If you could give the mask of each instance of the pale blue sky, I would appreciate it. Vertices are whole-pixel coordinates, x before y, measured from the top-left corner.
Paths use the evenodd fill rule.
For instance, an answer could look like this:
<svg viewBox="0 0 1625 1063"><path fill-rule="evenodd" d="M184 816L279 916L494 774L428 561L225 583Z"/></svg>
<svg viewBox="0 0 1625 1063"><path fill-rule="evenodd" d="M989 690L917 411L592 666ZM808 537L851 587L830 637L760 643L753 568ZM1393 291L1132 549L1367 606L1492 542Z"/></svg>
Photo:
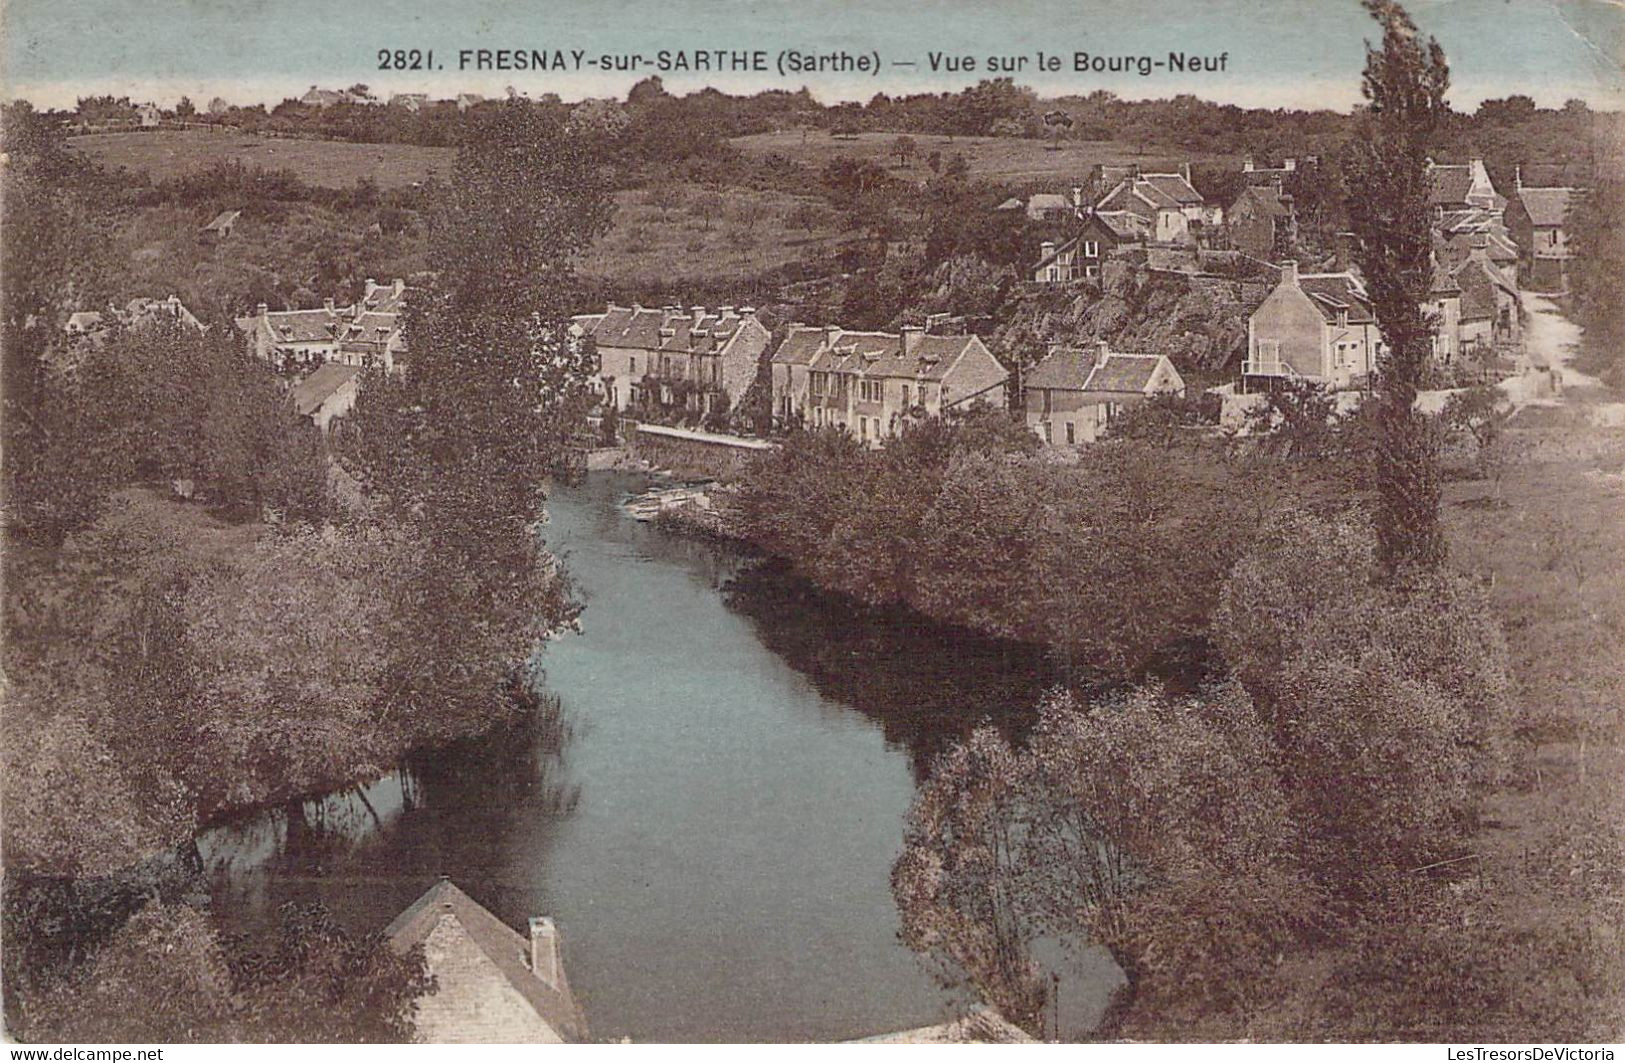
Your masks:
<svg viewBox="0 0 1625 1063"><path fill-rule="evenodd" d="M1073 51L1165 57L1170 50L1229 54L1227 73L1198 75L1020 74L1017 79L1050 94L1105 88L1131 98L1181 92L1254 106L1349 106L1357 100L1362 41L1374 28L1355 0L1164 0L1155 4L1110 0L933 0L891 4L828 0L374 0L354 5L298 0L10 0L4 10L5 93L57 106L88 92L114 92L169 103L181 94L270 103L315 83L337 87L361 81L378 91L497 92L507 83L531 94L554 91L567 98L624 93L634 74L457 71L457 51L464 48L581 48L593 53L716 48L878 51L887 66L882 76L667 75L667 85L679 92L711 84L730 92L807 85L822 99L866 99L876 92L956 90L979 75L928 73L927 52L1031 54L1042 48L1070 57ZM1482 98L1522 92L1553 106L1574 95L1608 108L1625 104L1625 6L1605 0L1412 0L1411 13L1444 45L1453 67L1455 105L1468 110ZM434 75L378 71L378 48L433 48L445 69ZM914 70L889 67L892 60L915 60Z"/></svg>

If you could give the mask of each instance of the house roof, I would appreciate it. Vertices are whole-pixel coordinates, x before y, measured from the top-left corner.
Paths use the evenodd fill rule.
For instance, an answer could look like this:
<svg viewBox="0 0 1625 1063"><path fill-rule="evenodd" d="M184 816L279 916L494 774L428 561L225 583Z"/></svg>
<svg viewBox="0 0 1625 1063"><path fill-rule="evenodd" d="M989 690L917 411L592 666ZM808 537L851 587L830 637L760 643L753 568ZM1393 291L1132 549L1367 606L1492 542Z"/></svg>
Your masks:
<svg viewBox="0 0 1625 1063"><path fill-rule="evenodd" d="M1072 203L1066 196L1055 193L1037 193L1031 196L1027 204L1028 211L1034 213L1044 211L1071 211Z"/></svg>
<svg viewBox="0 0 1625 1063"><path fill-rule="evenodd" d="M1081 392L1144 393L1157 370L1167 360L1165 356L1122 352L1108 352L1103 364L1097 364L1098 350L1085 348L1058 348L1028 373L1025 386L1032 388Z"/></svg>
<svg viewBox="0 0 1625 1063"><path fill-rule="evenodd" d="M294 386L289 395L297 413L306 417L315 412L345 384L354 379L361 371L359 367L328 362Z"/></svg>
<svg viewBox="0 0 1625 1063"><path fill-rule="evenodd" d="M70 315L67 321L67 326L71 329L88 330L101 324L103 320L103 313L96 311L79 311Z"/></svg>
<svg viewBox="0 0 1625 1063"><path fill-rule="evenodd" d="M1298 276L1299 286L1314 300L1327 322L1336 322L1338 311L1347 310L1350 324L1374 323L1375 318L1363 286L1351 273L1306 274Z"/></svg>
<svg viewBox="0 0 1625 1063"><path fill-rule="evenodd" d="M1290 216L1290 211L1281 197L1279 187L1275 185L1249 185L1245 186L1230 209L1233 213L1245 204L1262 216L1279 218Z"/></svg>
<svg viewBox="0 0 1625 1063"><path fill-rule="evenodd" d="M395 918L385 930L385 937L393 949L403 953L425 942L431 933L447 918L488 958L514 990L527 1002L540 1019L566 1039L578 1039L586 1034L586 1023L561 970L558 988L534 975L527 960L531 946L526 939L444 877Z"/></svg>
<svg viewBox="0 0 1625 1063"><path fill-rule="evenodd" d="M1023 209L1024 205L1022 201L1019 197L1011 197L998 204L994 209L998 211L1007 211Z"/></svg>
<svg viewBox="0 0 1625 1063"><path fill-rule="evenodd" d="M1202 204L1205 200L1181 173L1142 174L1141 183L1151 185L1168 198L1181 205Z"/></svg>
<svg viewBox="0 0 1625 1063"><path fill-rule="evenodd" d="M1474 183L1471 167L1466 164L1434 164L1429 171L1429 204L1434 205L1447 205L1465 203Z"/></svg>
<svg viewBox="0 0 1625 1063"><path fill-rule="evenodd" d="M1452 278L1462 291L1460 315L1463 320L1475 320L1495 317L1499 308L1496 293L1498 289L1516 298L1518 289L1484 253L1474 253L1455 267Z"/></svg>
<svg viewBox="0 0 1625 1063"><path fill-rule="evenodd" d="M968 334L936 335L927 333L919 335L912 350L904 354L902 334L883 332L858 332L835 329L829 342L822 327L793 327L771 359L777 365L805 365L817 371L861 374L865 377L939 381L947 376L977 338Z"/></svg>
<svg viewBox="0 0 1625 1063"><path fill-rule="evenodd" d="M232 226L241 214L241 210L228 210L220 213L204 227L202 231L221 231Z"/></svg>
<svg viewBox="0 0 1625 1063"><path fill-rule="evenodd" d="M611 306L603 315L581 315L571 319L600 346L680 353L714 353L722 350L739 330L744 320L744 315L730 309L725 313L703 309L698 313L652 308Z"/></svg>
<svg viewBox="0 0 1625 1063"><path fill-rule="evenodd" d="M1539 227L1563 227L1572 202L1575 190L1571 188L1535 188L1525 187L1519 190L1518 195L1531 219L1532 224Z"/></svg>

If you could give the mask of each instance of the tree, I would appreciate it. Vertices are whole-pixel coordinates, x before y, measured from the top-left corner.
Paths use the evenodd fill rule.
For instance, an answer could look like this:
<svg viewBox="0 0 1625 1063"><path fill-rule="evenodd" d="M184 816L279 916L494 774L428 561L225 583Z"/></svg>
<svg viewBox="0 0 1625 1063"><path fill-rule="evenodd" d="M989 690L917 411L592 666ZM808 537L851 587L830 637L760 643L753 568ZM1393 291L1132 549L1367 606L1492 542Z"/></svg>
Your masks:
<svg viewBox="0 0 1625 1063"><path fill-rule="evenodd" d="M441 647L439 655L404 652L397 661L392 694L407 706L432 707L450 735L505 713L507 684L526 663L538 638L573 615L567 584L537 538L549 476L563 467L574 439L585 434L596 360L589 348L569 340L570 315L579 301L573 261L609 224L610 200L598 177L601 167L582 141L566 135L559 115L509 100L473 119L444 198L430 214L435 280L408 307L407 333L414 354L412 372L403 379L369 374L355 406L356 441L344 455L362 482L424 546L414 589L398 605L417 632L407 644Z"/></svg>
<svg viewBox="0 0 1625 1063"><path fill-rule="evenodd" d="M892 152L897 155L901 166L907 167L917 151L917 144L913 137L904 134L899 136L893 141Z"/></svg>
<svg viewBox="0 0 1625 1063"><path fill-rule="evenodd" d="M725 206L725 201L721 194L714 191L701 192L690 205L692 212L702 220L704 231L709 232L713 221L721 214Z"/></svg>
<svg viewBox="0 0 1625 1063"><path fill-rule="evenodd" d="M1396 0L1364 0L1364 6L1382 28L1381 48L1368 47L1362 89L1369 106L1350 149L1346 180L1350 223L1360 242L1358 254L1385 347L1377 362L1375 476L1379 502L1377 529L1382 563L1390 576L1415 567L1430 568L1442 563L1446 549L1438 511L1441 488L1437 439L1414 404L1429 367L1434 324L1423 309L1432 281L1428 160L1429 140L1448 115L1449 70L1442 49L1432 37L1422 42L1411 18Z"/></svg>
<svg viewBox="0 0 1625 1063"><path fill-rule="evenodd" d="M189 119L195 116L196 112L196 107L188 96L182 96L178 102L175 109L175 114L182 119Z"/></svg>

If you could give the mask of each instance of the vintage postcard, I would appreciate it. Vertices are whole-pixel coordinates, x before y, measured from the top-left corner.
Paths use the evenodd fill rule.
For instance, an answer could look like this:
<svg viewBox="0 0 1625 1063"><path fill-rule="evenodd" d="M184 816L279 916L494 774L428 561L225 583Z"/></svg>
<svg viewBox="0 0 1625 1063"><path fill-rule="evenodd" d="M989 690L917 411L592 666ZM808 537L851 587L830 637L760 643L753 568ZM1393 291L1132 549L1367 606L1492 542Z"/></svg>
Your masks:
<svg viewBox="0 0 1625 1063"><path fill-rule="evenodd" d="M8 0L0 14L0 248L4 613L0 723L4 1029L12 1059L188 1060L219 1043L493 1044L1088 1042L1110 1056L1144 1042L1402 1044L1449 1059L1612 1060L1625 1018L1625 6L1603 0L1372 0L863 4L850 0L388 0L368 5L292 0Z"/></svg>

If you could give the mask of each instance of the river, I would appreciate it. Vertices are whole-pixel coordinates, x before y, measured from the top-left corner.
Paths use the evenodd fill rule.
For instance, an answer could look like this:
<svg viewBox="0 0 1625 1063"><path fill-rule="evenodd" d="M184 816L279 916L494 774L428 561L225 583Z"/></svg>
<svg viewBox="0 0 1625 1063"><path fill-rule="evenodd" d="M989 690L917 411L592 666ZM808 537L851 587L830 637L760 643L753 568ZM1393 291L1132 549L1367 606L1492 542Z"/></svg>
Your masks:
<svg viewBox="0 0 1625 1063"><path fill-rule="evenodd" d="M414 762L364 788L212 830L200 839L215 909L226 924L251 933L269 927L281 903L321 901L358 931L378 930L443 873L516 928L531 914L551 914L564 934L567 970L596 1037L645 1041L838 1040L942 1021L958 1004L900 942L888 878L917 781L943 743L984 715L1019 731L1047 679L1040 662L1022 650L825 599L770 566L745 561L727 547L675 537L626 517L618 504L648 481L628 474L595 473L551 499L545 538L561 554L586 603L581 632L550 643L543 651L546 689L560 698L570 735L557 756L531 733L496 736ZM1103 962L1085 971L1063 995L1063 1029L1093 1022L1115 977Z"/></svg>

